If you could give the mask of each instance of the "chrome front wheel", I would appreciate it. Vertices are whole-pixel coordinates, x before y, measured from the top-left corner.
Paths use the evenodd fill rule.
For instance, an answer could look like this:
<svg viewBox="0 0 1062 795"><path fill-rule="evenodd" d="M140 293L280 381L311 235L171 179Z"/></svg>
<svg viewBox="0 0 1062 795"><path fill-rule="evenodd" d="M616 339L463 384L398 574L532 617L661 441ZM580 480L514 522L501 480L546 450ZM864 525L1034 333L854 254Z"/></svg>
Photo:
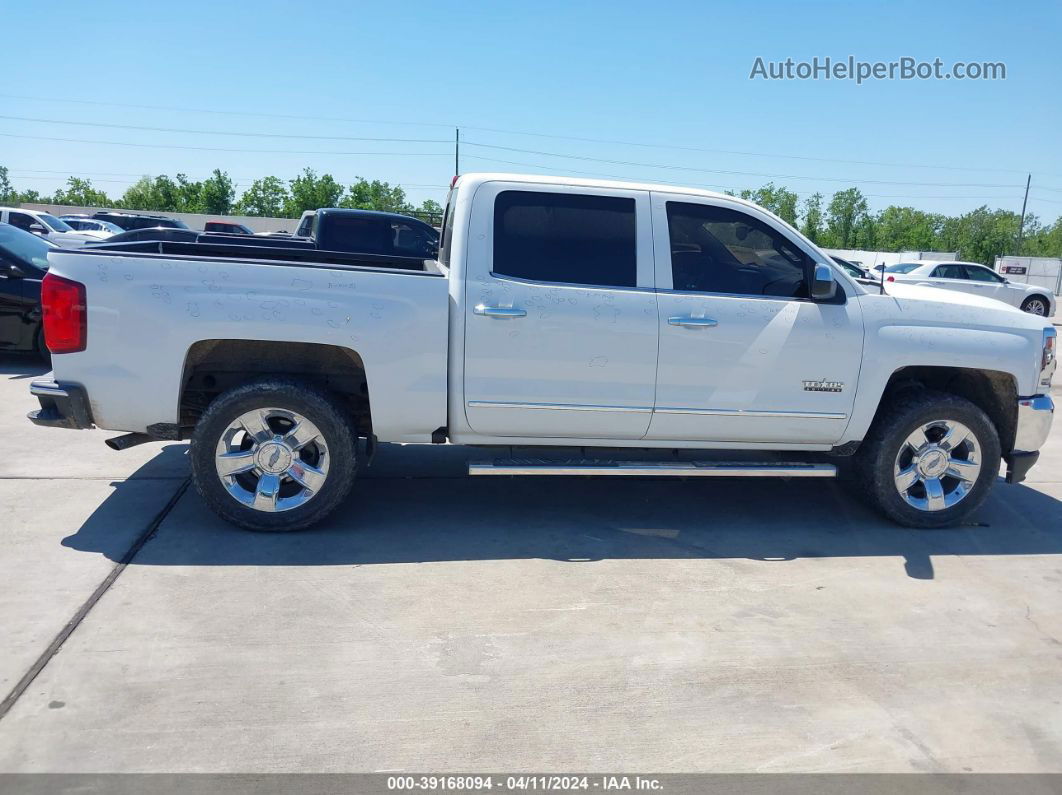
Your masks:
<svg viewBox="0 0 1062 795"><path fill-rule="evenodd" d="M976 436L970 428L958 421L941 419L923 424L909 435L900 446L893 466L893 480L897 491L907 504L920 511L933 512L942 511L963 501L974 488L982 469L979 443Z"/></svg>
<svg viewBox="0 0 1062 795"><path fill-rule="evenodd" d="M303 415L286 409L271 407L251 410L240 415L225 429L217 444L214 461L216 472L227 492L240 503L255 510L271 513L290 510L306 503L321 491L327 481L330 463L328 446L319 429Z"/></svg>

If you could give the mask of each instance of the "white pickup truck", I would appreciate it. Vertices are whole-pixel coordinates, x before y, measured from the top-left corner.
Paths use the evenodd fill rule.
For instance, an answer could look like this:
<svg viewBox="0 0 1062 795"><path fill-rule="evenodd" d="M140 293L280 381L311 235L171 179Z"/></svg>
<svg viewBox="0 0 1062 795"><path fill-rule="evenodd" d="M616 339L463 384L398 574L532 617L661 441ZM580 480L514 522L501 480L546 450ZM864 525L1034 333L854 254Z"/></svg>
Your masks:
<svg viewBox="0 0 1062 795"><path fill-rule="evenodd" d="M983 501L1006 460L1008 481L1022 480L1050 431L1056 336L1050 323L992 299L896 283L874 288L857 283L800 233L762 208L733 197L671 186L478 173L457 178L448 199L438 260L175 242L51 252L43 290L44 324L55 373L30 387L42 405L29 418L39 425L129 431L107 443L117 449L151 439L187 439L197 491L217 513L241 527L296 531L336 510L351 488L362 437L369 460L377 442L452 443L488 448L470 475L717 476L829 477L851 470L868 500L903 526L936 527L956 524ZM559 461L556 447L578 451ZM513 447L536 450L513 459Z"/></svg>

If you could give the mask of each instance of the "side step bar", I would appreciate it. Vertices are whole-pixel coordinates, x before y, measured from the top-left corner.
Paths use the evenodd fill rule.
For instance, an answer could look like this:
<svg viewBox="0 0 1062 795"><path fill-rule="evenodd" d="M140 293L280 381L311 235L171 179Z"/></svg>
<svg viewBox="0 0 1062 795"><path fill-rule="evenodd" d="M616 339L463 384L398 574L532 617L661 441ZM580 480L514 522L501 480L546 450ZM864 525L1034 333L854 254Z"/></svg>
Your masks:
<svg viewBox="0 0 1062 795"><path fill-rule="evenodd" d="M829 478L836 477L837 470L835 465L799 462L773 462L767 463L691 461L675 462L597 461L589 460L552 462L538 459L514 459L491 462L470 462L468 468L468 475L635 476L718 477L810 477Z"/></svg>

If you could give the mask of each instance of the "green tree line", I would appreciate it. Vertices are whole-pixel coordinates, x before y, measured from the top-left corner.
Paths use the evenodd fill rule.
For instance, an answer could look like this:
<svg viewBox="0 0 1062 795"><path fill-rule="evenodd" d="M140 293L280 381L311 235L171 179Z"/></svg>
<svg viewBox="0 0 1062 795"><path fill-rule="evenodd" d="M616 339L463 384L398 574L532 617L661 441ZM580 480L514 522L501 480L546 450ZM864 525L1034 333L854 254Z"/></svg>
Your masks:
<svg viewBox="0 0 1062 795"><path fill-rule="evenodd" d="M801 230L806 236L825 248L856 249L891 252L904 251L956 251L962 259L992 265L997 255L1012 255L1062 257L1062 217L1047 225L1033 214L1027 214L1019 243L1020 214L1009 210L991 209L986 205L956 216L927 212L908 206L889 206L877 212L871 212L866 197L855 187L835 192L828 202L823 194L817 192L800 202L796 193L772 183L758 189L741 191L740 197L757 203Z"/></svg>
<svg viewBox="0 0 1062 795"><path fill-rule="evenodd" d="M427 200L418 207L409 202L402 187L382 181L359 178L349 186L340 185L331 174L319 174L307 167L296 178L286 181L270 176L256 180L237 198L236 186L226 172L216 168L204 181L193 181L179 172L174 179L166 175L142 177L126 189L120 197L111 197L93 186L91 180L70 176L63 187L49 195L33 190L16 190L10 182L8 169L0 165L0 204L36 203L115 208L144 211L200 213L222 215L230 214L285 218L298 218L303 211L327 207L340 207L398 212L441 213L443 208L434 200Z"/></svg>
<svg viewBox="0 0 1062 795"><path fill-rule="evenodd" d="M794 191L770 183L758 189L741 191L739 195L770 210L823 247L883 251L955 251L964 259L991 265L998 254L1062 257L1062 217L1046 224L1032 214L1027 215L1019 244L1020 215L1012 211L982 206L958 216L932 213L908 206L890 206L873 213L863 192L854 187L835 192L828 200L819 192L800 200ZM287 181L271 175L254 181L237 199L236 187L227 173L217 168L203 181L193 181L183 174L142 177L117 198L109 197L86 179L69 177L65 186L46 196L34 190L18 191L11 184L6 167L0 166L0 205L26 202L105 207L162 212L183 212L296 218L305 210L330 206L398 212L442 213L441 205L429 199L416 208L408 200L402 187L383 181L359 178L351 185L343 186L331 176L306 168L296 177Z"/></svg>

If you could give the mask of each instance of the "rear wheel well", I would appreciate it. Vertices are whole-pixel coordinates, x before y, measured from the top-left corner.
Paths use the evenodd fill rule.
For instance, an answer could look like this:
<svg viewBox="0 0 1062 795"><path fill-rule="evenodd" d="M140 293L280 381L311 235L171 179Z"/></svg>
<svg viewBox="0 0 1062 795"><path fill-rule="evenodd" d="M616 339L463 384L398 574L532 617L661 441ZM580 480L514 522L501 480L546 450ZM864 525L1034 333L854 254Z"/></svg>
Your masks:
<svg viewBox="0 0 1062 795"><path fill-rule="evenodd" d="M279 376L298 379L319 385L342 398L354 419L360 435L371 435L371 414L367 381L364 363L359 354L351 349L326 344L253 340L206 340L195 343L189 350L185 360L181 388L179 416L180 438L187 438L202 414L217 396L235 387L264 377Z"/></svg>
<svg viewBox="0 0 1062 795"><path fill-rule="evenodd" d="M1013 448L1017 422L1017 388L1015 379L1011 374L999 371L954 367L912 366L899 369L893 373L885 389L875 417L875 423L882 412L882 407L905 390L927 388L949 393L967 399L984 411L995 426L999 435L1002 452L1006 456Z"/></svg>

